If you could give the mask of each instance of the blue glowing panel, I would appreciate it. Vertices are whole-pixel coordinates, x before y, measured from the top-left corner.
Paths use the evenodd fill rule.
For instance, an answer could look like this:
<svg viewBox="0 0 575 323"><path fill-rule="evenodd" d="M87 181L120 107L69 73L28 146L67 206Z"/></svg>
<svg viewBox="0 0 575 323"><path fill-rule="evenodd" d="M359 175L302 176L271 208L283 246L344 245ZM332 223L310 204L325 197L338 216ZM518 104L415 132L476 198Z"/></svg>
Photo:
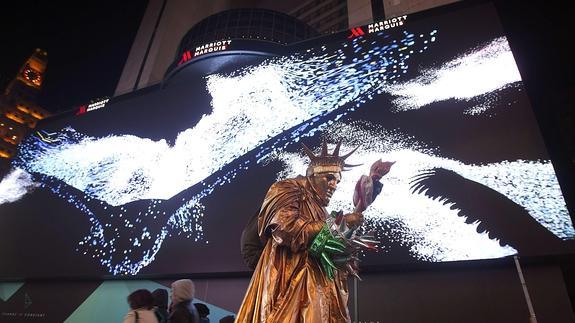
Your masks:
<svg viewBox="0 0 575 323"><path fill-rule="evenodd" d="M332 145L343 139L343 151L359 148L347 162L362 165L345 173L328 209L351 212L354 184L376 159L396 162L383 180L383 192L365 212L364 231L374 231L382 242L382 252L365 255L364 265L492 259L516 254L541 255L568 252L575 231L554 169L536 124L510 47L498 24L486 26L480 21L498 21L491 5L480 5L427 18L412 19L408 16L297 45L285 55L260 60L252 64L195 77L193 82L172 84L83 115L55 120L30 135L22 144L11 173L0 182L1 258L12 260L0 266L0 275L11 277L120 275L231 272L246 270L239 252L239 240L244 224L259 207L269 185L275 181L305 173L306 163L300 142L316 148L323 137ZM24 251L14 258L17 247Z"/></svg>

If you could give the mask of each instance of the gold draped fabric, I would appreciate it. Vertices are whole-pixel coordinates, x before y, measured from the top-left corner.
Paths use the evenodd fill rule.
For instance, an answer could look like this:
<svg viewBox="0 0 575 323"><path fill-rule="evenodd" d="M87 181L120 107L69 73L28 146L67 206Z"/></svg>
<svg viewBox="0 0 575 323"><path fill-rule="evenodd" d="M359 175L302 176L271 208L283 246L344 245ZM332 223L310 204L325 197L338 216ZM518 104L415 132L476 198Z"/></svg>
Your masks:
<svg viewBox="0 0 575 323"><path fill-rule="evenodd" d="M307 178L299 175L299 177L278 182L271 186L265 198L258 219L259 234L265 246L237 316L236 322L247 323L279 323L283 322L306 323L349 322L347 276L339 272L335 272L335 277L332 281L322 272L319 261L309 255L307 249L316 234L321 230L327 216L326 209L322 207Z"/></svg>

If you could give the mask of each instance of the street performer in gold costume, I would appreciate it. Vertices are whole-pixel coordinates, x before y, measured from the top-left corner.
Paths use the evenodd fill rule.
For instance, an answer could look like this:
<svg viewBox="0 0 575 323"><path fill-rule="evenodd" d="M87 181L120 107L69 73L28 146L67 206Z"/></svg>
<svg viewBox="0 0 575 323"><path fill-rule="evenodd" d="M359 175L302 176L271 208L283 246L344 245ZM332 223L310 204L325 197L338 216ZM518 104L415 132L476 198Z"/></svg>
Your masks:
<svg viewBox="0 0 575 323"><path fill-rule="evenodd" d="M325 209L341 178L341 171L346 167L351 167L344 162L354 151L339 157L340 141L331 155L327 150L327 146L324 141L321 154L317 156L303 144L304 150L311 160L306 172L306 176L299 176L274 183L268 191L258 216L258 233L264 248L237 316L236 322L247 323L265 323L302 322L310 323L351 322L347 304L348 299L347 274L346 270L337 270L328 256L331 249L334 253L344 253L340 242L330 234L326 220L330 217ZM358 227L363 221L362 213L351 213L344 216L348 227Z"/></svg>

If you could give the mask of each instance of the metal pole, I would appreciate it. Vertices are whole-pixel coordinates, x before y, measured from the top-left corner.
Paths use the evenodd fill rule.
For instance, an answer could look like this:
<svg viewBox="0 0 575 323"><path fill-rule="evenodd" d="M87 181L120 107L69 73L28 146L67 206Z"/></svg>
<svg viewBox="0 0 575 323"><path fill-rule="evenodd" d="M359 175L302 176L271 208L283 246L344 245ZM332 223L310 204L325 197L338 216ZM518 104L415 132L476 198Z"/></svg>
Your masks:
<svg viewBox="0 0 575 323"><path fill-rule="evenodd" d="M354 307L353 322L359 322L359 318L358 299L358 278L356 277L353 278L354 286Z"/></svg>
<svg viewBox="0 0 575 323"><path fill-rule="evenodd" d="M530 316L529 318L529 322L532 323L537 323L536 315L535 314L531 300L523 274L521 268L519 261L517 256L513 256L516 267L520 280L522 286L523 292L528 308Z"/></svg>

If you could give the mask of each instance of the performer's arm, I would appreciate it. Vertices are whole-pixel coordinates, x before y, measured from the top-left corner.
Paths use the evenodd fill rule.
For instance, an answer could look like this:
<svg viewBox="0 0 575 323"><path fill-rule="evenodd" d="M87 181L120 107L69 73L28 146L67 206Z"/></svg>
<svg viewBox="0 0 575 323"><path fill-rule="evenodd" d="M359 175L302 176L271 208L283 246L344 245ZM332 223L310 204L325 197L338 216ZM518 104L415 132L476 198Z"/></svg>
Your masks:
<svg viewBox="0 0 575 323"><path fill-rule="evenodd" d="M319 221L310 219L299 210L299 202L295 201L278 209L267 229L273 239L280 245L289 246L292 251L296 252L307 249L315 237L321 230L325 222L320 220Z"/></svg>

